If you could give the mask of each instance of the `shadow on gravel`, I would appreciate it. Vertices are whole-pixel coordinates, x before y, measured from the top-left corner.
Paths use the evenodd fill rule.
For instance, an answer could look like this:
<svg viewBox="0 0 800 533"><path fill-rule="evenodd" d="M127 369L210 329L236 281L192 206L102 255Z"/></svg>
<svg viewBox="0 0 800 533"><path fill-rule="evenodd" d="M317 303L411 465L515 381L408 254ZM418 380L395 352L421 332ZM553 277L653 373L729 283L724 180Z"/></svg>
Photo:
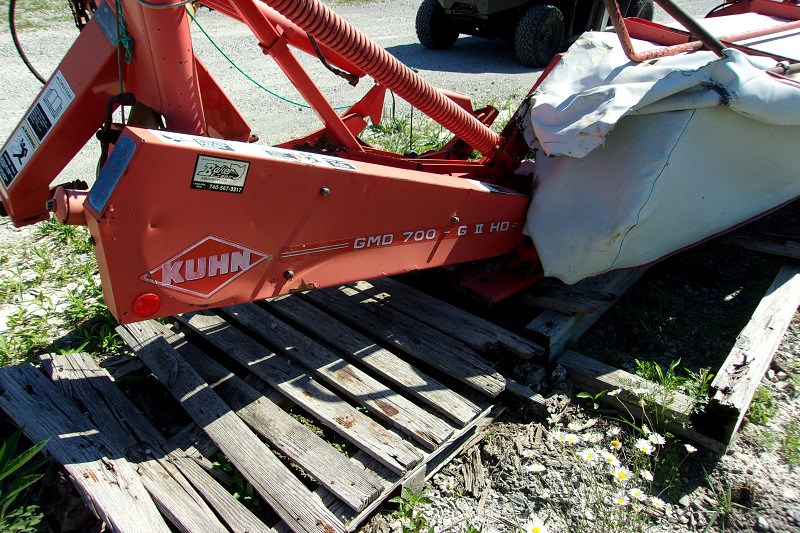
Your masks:
<svg viewBox="0 0 800 533"><path fill-rule="evenodd" d="M461 37L452 48L445 50L430 50L418 43L405 44L386 48L390 53L405 64L411 67L430 71L459 72L472 74L489 72L509 74L523 74L529 72L536 72L542 70L523 66L517 62L511 42L470 37Z"/></svg>

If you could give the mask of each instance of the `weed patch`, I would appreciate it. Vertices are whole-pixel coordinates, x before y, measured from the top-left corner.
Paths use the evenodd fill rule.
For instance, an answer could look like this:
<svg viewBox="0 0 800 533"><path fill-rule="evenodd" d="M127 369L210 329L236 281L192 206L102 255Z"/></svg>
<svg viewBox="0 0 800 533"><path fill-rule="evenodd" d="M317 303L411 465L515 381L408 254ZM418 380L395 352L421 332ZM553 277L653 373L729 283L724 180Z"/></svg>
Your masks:
<svg viewBox="0 0 800 533"><path fill-rule="evenodd" d="M0 307L0 363L4 366L28 361L47 351L57 352L74 350L79 347L100 358L118 350L123 343L114 330L117 323L105 305L98 271L87 228L62 225L51 219L39 224L32 236L33 243L24 242L8 252L7 266L0 268L0 293L3 297L3 303Z"/></svg>

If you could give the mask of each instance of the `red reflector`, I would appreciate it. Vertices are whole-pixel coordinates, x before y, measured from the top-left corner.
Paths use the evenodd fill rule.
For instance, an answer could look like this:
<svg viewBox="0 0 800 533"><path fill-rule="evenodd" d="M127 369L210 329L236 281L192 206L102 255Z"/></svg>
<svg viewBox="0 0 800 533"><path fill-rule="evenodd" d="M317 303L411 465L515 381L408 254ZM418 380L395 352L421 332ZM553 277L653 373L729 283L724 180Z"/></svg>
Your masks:
<svg viewBox="0 0 800 533"><path fill-rule="evenodd" d="M132 313L138 317L144 318L155 314L160 308L161 303L160 298L158 295L151 293L146 293L137 297L132 304Z"/></svg>

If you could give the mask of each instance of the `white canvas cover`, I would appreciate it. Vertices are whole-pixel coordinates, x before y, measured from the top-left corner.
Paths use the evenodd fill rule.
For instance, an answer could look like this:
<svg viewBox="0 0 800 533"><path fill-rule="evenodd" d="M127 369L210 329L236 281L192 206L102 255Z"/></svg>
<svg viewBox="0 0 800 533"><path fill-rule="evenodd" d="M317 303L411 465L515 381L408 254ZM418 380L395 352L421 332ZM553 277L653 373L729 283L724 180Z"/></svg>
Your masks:
<svg viewBox="0 0 800 533"><path fill-rule="evenodd" d="M704 50L637 64L628 62L614 33L585 33L571 48L531 98L531 104L521 124L527 140L537 152L534 173L535 187L526 227L540 255L545 274L569 283L616 269L643 266L745 222L800 196L800 169L796 155L800 145L800 83L764 72L777 65L774 59L747 56L737 50L726 50L724 59ZM634 41L637 51L653 46L648 43Z"/></svg>

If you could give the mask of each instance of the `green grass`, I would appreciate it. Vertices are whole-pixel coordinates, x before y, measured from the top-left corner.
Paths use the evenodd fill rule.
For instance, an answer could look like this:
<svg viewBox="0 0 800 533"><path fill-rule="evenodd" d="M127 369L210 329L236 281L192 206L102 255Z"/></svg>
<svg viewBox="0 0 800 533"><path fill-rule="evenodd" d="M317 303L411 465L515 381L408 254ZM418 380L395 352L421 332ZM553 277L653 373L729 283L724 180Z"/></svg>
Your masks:
<svg viewBox="0 0 800 533"><path fill-rule="evenodd" d="M45 352L63 352L80 349L99 357L116 352L123 345L114 330L116 322L104 304L97 267L87 229L83 227L64 226L51 219L39 224L31 237L11 247L0 267L0 292L3 314L6 318L4 331L0 331L0 365L5 366L28 361Z"/></svg>
<svg viewBox="0 0 800 533"><path fill-rule="evenodd" d="M72 20L72 15L69 4L66 0L18 0L15 10L15 24L17 31L46 28L50 22L59 21L67 21ZM7 18L9 2L4 1L0 3L0 8L4 14L4 25L7 30Z"/></svg>
<svg viewBox="0 0 800 533"><path fill-rule="evenodd" d="M787 427L782 441L780 450L782 455L787 463L794 468L800 466L800 421L792 420Z"/></svg>
<svg viewBox="0 0 800 533"><path fill-rule="evenodd" d="M765 425L774 417L777 412L777 405L769 389L765 387L759 387L755 394L747 412L746 417L749 422L759 425Z"/></svg>
<svg viewBox="0 0 800 533"><path fill-rule="evenodd" d="M384 110L383 119L380 124L369 125L360 136L362 140L375 147L387 151L400 154L411 152L421 155L429 151L435 151L440 149L453 137L452 133L419 111L415 110L412 116L393 116L391 111ZM520 99L518 95L514 94L504 99L494 99L481 105L475 105L475 109L487 106L495 107L500 112L491 127L494 132L499 132L509 120L519 105ZM479 157L478 153L474 152L472 157Z"/></svg>

